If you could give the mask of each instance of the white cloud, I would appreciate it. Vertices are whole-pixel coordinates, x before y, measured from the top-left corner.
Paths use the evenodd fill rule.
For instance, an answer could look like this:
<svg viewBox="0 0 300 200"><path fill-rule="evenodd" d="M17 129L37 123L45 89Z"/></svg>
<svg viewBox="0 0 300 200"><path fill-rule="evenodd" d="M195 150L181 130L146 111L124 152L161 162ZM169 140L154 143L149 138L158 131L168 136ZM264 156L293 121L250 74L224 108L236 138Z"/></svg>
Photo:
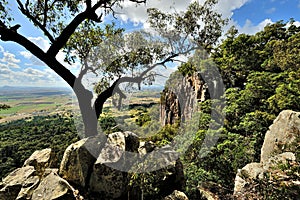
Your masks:
<svg viewBox="0 0 300 200"><path fill-rule="evenodd" d="M184 0L180 1L174 0L153 0L147 2L146 5L142 4L136 5L138 4L128 1L124 1L121 8L115 9L118 17L119 17L125 22L129 20L137 24L140 23L144 24L144 27L148 27L147 20L147 8L157 8L164 12L172 12L176 11L177 12L184 11L193 0ZM232 1L226 0L220 0L218 4L216 5L215 9L220 13L221 13L224 18L229 18L233 15L233 11L241 7L251 0L236 0ZM197 0L202 4L205 0Z"/></svg>
<svg viewBox="0 0 300 200"><path fill-rule="evenodd" d="M4 50L4 48L0 46L0 53L2 53L2 58L0 58L0 67L6 66L11 68L15 68L16 69L21 67L17 64L21 62L19 59L17 59L15 55L9 52Z"/></svg>
<svg viewBox="0 0 300 200"><path fill-rule="evenodd" d="M275 9L277 8L273 7L267 10L266 11L267 14L271 14L275 12L277 10Z"/></svg>
<svg viewBox="0 0 300 200"><path fill-rule="evenodd" d="M18 53L20 53L20 55L21 55L25 58L31 61L30 62L30 63L27 62L23 65L30 66L46 66L45 63L44 63L37 58L29 52L27 51L22 51Z"/></svg>
<svg viewBox="0 0 300 200"><path fill-rule="evenodd" d="M266 19L261 22L257 25L254 25L251 21L247 19L244 25L245 26L240 26L236 24L236 26L239 31L239 33L253 34L257 33L258 32L263 30L265 26L269 24L273 24L274 22L270 19Z"/></svg>
<svg viewBox="0 0 300 200"><path fill-rule="evenodd" d="M39 47L44 51L47 51L50 46L49 42L47 41L49 40L47 40L42 37L28 37L28 39Z"/></svg>
<svg viewBox="0 0 300 200"><path fill-rule="evenodd" d="M13 70L5 66L1 66L0 69L0 80L3 85L5 84L15 86L21 86L19 85L26 86L59 86L66 85L62 79L52 71L47 69L41 69L27 68L16 71Z"/></svg>
<svg viewBox="0 0 300 200"><path fill-rule="evenodd" d="M20 51L19 53L25 58L31 61L26 63L23 65L30 66L46 66L45 64L33 55L28 51ZM28 37L28 39L39 47L44 51L46 51L50 46L49 42L45 39L42 37Z"/></svg>
<svg viewBox="0 0 300 200"><path fill-rule="evenodd" d="M0 62L9 63L20 63L20 60L18 59L16 59L15 55L6 51L4 51L3 54L3 56L0 60Z"/></svg>
<svg viewBox="0 0 300 200"><path fill-rule="evenodd" d="M299 21L295 21L294 24L295 26L299 27L300 26L300 22Z"/></svg>
<svg viewBox="0 0 300 200"><path fill-rule="evenodd" d="M0 53L3 53L4 52L4 48L0 45Z"/></svg>
<svg viewBox="0 0 300 200"><path fill-rule="evenodd" d="M220 13L221 13L224 18L231 18L233 15L233 11L240 8L247 3L251 1L252 0L233 0L235 1L227 0L220 0L218 4L216 6L216 10Z"/></svg>
<svg viewBox="0 0 300 200"><path fill-rule="evenodd" d="M46 64L41 61L33 55L28 51L20 51L19 53L25 58L31 61L24 64L26 66L46 66ZM42 50L46 51L50 46L50 45L47 40L42 37L29 37L28 39L34 43L35 44L39 46ZM64 61L65 55L66 54L62 52L64 51L59 51L59 52L56 57L56 59L66 67L70 69L72 69L73 72L77 72L77 71L79 68L79 64L77 63L70 65Z"/></svg>
<svg viewBox="0 0 300 200"><path fill-rule="evenodd" d="M147 19L147 9L150 8L159 8L161 11L166 12L177 11L177 12L185 10L191 1L189 0L180 1L174 0L150 0L152 1L148 1L146 4L142 4L136 5L138 4L128 1L124 1L122 4L122 8L117 8L115 9L118 17L120 17L123 21L127 21L129 20L135 23L135 24L142 23L142 24L146 23Z"/></svg>

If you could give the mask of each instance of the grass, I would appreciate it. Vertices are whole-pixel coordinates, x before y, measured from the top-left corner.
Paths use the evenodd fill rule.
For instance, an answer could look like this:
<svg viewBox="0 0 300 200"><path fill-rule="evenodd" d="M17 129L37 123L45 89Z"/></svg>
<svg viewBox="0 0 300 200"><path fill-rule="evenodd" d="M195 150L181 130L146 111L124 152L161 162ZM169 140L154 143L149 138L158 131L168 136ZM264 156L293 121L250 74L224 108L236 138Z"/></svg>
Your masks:
<svg viewBox="0 0 300 200"><path fill-rule="evenodd" d="M28 115L35 116L33 115L41 114L41 112L45 112L49 113L54 112L57 110L62 110L71 108L71 106L66 104L71 103L71 97L67 95L53 95L41 97L42 96L28 95L21 96L19 95L11 95L7 96L0 96L0 104L2 103L11 106L11 108L4 110L0 110L0 119L5 120L7 119L9 121L22 118L22 114L24 118L29 116Z"/></svg>

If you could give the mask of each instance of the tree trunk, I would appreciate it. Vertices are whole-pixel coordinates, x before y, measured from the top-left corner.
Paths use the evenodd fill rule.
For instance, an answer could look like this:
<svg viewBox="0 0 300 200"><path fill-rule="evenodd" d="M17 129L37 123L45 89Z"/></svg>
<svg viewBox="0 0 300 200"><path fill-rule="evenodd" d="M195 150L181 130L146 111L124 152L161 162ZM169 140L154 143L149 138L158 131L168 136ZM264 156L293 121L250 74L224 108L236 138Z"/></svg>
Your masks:
<svg viewBox="0 0 300 200"><path fill-rule="evenodd" d="M97 129L98 125L98 121L95 110L92 105L92 102L93 96L92 92L88 90L83 86L81 82L77 81L76 82L73 88L78 100L79 106L81 113L84 126L84 133L85 137L88 137L97 135L98 133Z"/></svg>

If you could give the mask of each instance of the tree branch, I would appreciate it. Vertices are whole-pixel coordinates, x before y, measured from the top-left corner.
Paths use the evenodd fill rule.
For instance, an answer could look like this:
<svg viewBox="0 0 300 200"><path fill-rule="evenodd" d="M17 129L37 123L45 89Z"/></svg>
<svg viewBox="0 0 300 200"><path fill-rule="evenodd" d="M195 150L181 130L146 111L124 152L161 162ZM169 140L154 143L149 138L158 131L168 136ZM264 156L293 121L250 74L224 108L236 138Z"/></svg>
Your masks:
<svg viewBox="0 0 300 200"><path fill-rule="evenodd" d="M119 93L121 98L127 97L121 92L117 90L121 90L117 87L122 83L127 82L137 83L139 86L139 90L140 88L140 83L148 77L150 76L145 77L145 75L156 67L161 65L165 66L165 63L172 61L174 60L172 59L182 54L186 54L193 50L195 50L195 48L191 48L191 49L181 53L173 54L169 56L164 60L153 65L149 67L138 76L134 77L121 77L114 81L112 85L100 94L98 95L96 99L93 107L96 113L97 118L99 118L100 114L102 113L102 109L104 104L108 98L110 98L113 94L115 92Z"/></svg>
<svg viewBox="0 0 300 200"><path fill-rule="evenodd" d="M45 0L44 7L44 15L43 24L46 28L47 19L48 5L48 0Z"/></svg>
<svg viewBox="0 0 300 200"><path fill-rule="evenodd" d="M103 106L107 99L111 97L113 94L114 90L118 83L118 79L119 80L118 78L112 85L100 94L97 97L94 103L94 106L93 107L96 113L97 120L98 118L99 120L100 115L102 112Z"/></svg>
<svg viewBox="0 0 300 200"><path fill-rule="evenodd" d="M109 0L100 0L102 1L98 1L92 8L87 8L85 11L80 13L76 16L74 18L64 29L61 33L59 37L55 40L48 50L47 53L49 56L55 57L58 53L64 46L68 41L71 36L75 31L78 26L86 19L90 19L96 22L101 22L101 20L97 17L96 13L95 13L97 9L107 2ZM101 14L100 19L102 16Z"/></svg>
<svg viewBox="0 0 300 200"><path fill-rule="evenodd" d="M17 0L18 6L19 6L19 10L37 26L39 27L48 38L51 42L54 42L54 38L52 36L46 28L46 27L45 23L44 25L42 24L31 15L26 5L26 9L24 7L21 1L19 0ZM29 2L27 0L26 4Z"/></svg>
<svg viewBox="0 0 300 200"><path fill-rule="evenodd" d="M130 0L131 2L140 3L146 3L146 0Z"/></svg>
<svg viewBox="0 0 300 200"><path fill-rule="evenodd" d="M55 58L47 56L47 54L43 51L36 45L30 41L25 37L17 33L17 31L15 30L10 29L5 26L0 26L0 32L1 40L4 41L10 41L15 42L22 46L43 62L53 70L62 78L73 88L76 78L71 72L55 59Z"/></svg>
<svg viewBox="0 0 300 200"><path fill-rule="evenodd" d="M91 9L92 5L91 7L92 4L91 0L86 0L86 2L87 10Z"/></svg>

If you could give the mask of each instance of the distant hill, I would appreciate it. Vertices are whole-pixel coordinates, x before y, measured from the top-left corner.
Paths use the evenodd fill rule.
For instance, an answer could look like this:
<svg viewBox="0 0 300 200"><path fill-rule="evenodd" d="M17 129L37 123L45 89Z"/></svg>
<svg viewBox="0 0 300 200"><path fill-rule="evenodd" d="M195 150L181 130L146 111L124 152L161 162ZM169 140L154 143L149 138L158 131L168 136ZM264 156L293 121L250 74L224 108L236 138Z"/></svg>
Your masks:
<svg viewBox="0 0 300 200"><path fill-rule="evenodd" d="M46 95L65 94L69 94L73 91L71 89L63 87L38 87L20 86L4 86L0 87L0 95L22 95L26 94L39 95Z"/></svg>

